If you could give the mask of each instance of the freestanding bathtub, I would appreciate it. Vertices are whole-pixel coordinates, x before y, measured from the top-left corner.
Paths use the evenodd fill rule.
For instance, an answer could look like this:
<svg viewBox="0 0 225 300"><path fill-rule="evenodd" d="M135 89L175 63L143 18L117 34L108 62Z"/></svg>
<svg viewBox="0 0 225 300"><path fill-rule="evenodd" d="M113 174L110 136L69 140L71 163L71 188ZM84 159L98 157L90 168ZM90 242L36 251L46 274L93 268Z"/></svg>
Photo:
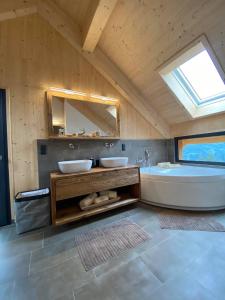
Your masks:
<svg viewBox="0 0 225 300"><path fill-rule="evenodd" d="M180 209L195 210L216 210L225 208L225 169L219 168L212 168L189 166L185 166L181 166L176 168L162 168L157 166L151 167L141 168L141 197L143 201L154 205Z"/></svg>

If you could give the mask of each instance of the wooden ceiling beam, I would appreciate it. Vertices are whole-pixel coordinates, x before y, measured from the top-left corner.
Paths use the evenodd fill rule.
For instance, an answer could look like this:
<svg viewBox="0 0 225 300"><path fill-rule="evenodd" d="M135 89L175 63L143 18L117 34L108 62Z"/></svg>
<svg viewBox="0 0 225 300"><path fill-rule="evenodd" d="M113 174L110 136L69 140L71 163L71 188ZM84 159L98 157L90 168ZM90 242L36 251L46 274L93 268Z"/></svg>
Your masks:
<svg viewBox="0 0 225 300"><path fill-rule="evenodd" d="M83 27L82 33L83 37L83 48L85 51L92 52L94 51L99 41L103 31L116 5L117 1L118 0L92 0L91 4L89 7L86 17L85 23Z"/></svg>
<svg viewBox="0 0 225 300"><path fill-rule="evenodd" d="M4 21L10 19L12 19L35 13L37 12L36 0L25 0L27 1L21 0L9 0L5 1L0 1L0 21Z"/></svg>
<svg viewBox="0 0 225 300"><path fill-rule="evenodd" d="M38 0L38 11L41 16L57 31L100 73L108 80L116 90L120 92L133 107L154 127L166 138L170 138L170 127L161 117L142 95L126 76L103 52L98 46L94 53L89 53L83 50L81 40L81 33L77 24L75 24L71 18L66 14L51 0Z"/></svg>

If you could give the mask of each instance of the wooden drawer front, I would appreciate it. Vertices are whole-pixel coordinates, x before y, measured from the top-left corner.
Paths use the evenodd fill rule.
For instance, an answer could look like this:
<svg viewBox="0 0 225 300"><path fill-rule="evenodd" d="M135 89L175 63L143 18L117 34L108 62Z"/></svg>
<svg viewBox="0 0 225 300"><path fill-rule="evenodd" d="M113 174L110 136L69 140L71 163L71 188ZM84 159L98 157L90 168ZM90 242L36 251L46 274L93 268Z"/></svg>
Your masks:
<svg viewBox="0 0 225 300"><path fill-rule="evenodd" d="M104 172L84 175L84 174L80 176L78 175L70 178L60 179L56 181L56 200L61 200L83 195L91 193L105 190L134 184L139 183L139 176L138 167L133 169L128 169Z"/></svg>

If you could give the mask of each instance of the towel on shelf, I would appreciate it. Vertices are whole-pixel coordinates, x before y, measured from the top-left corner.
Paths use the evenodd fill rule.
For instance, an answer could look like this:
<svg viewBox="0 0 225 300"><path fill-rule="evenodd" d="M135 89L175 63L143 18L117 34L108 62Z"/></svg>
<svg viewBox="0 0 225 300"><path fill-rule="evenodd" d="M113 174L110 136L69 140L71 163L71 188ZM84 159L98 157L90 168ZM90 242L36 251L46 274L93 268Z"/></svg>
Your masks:
<svg viewBox="0 0 225 300"><path fill-rule="evenodd" d="M94 204L94 200L98 197L97 193L92 193L90 194L80 201L80 207L86 207L91 205Z"/></svg>
<svg viewBox="0 0 225 300"><path fill-rule="evenodd" d="M114 191L108 190L106 191L102 191L99 193L101 197L102 196L108 196L109 199L116 199L117 197L117 191Z"/></svg>
<svg viewBox="0 0 225 300"><path fill-rule="evenodd" d="M100 196L94 199L94 203L97 204L98 204L105 201L109 200L109 197L106 195L102 195L104 196Z"/></svg>

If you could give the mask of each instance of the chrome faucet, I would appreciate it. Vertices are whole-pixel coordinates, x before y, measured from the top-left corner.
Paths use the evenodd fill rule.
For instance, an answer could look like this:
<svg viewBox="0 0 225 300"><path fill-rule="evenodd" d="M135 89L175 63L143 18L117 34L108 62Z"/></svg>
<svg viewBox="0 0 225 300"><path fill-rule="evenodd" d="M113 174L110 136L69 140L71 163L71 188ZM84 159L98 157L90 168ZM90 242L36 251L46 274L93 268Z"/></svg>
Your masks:
<svg viewBox="0 0 225 300"><path fill-rule="evenodd" d="M79 144L75 144L75 146L73 143L69 143L68 147L69 145L69 149L74 150L79 150Z"/></svg>
<svg viewBox="0 0 225 300"><path fill-rule="evenodd" d="M105 148L109 149L114 147L114 143L109 143L107 142L104 144Z"/></svg>
<svg viewBox="0 0 225 300"><path fill-rule="evenodd" d="M145 149L144 153L145 161L145 165L146 167L150 167L150 150L146 149Z"/></svg>

